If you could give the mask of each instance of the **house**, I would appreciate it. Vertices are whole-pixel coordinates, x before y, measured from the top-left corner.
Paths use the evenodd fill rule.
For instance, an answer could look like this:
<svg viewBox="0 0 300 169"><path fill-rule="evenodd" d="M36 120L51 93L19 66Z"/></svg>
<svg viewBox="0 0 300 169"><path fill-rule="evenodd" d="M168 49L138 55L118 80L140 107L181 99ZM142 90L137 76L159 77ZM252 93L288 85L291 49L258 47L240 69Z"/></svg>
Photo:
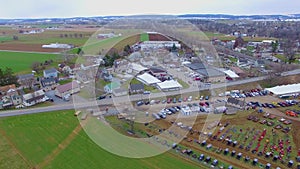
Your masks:
<svg viewBox="0 0 300 169"><path fill-rule="evenodd" d="M16 106L22 104L22 96L18 95L12 95L11 98L11 100L14 106Z"/></svg>
<svg viewBox="0 0 300 169"><path fill-rule="evenodd" d="M18 80L17 82L24 88L29 88L33 86L36 82L36 79L33 74L24 74L26 75L21 75L17 76Z"/></svg>
<svg viewBox="0 0 300 169"><path fill-rule="evenodd" d="M72 81L72 82L62 85L58 85L55 90L55 94L56 96L61 98L65 98L65 96L74 94L80 92L80 86L76 81Z"/></svg>
<svg viewBox="0 0 300 169"><path fill-rule="evenodd" d="M12 85L1 86L0 89L0 97L2 94L2 96L6 95L6 94L11 92L12 90L16 90L16 85L14 84L10 84Z"/></svg>
<svg viewBox="0 0 300 169"><path fill-rule="evenodd" d="M43 78L39 81L41 81L41 85L44 91L46 91L53 90L58 84L58 78L52 77L48 77L50 78Z"/></svg>
<svg viewBox="0 0 300 169"><path fill-rule="evenodd" d="M128 93L127 89L123 88L116 88L118 89L113 89L112 92L113 95L118 97L121 96L127 95Z"/></svg>
<svg viewBox="0 0 300 169"><path fill-rule="evenodd" d="M138 84L130 84L129 89L130 94L139 93L143 93L144 91L144 85L140 83Z"/></svg>
<svg viewBox="0 0 300 169"><path fill-rule="evenodd" d="M44 78L54 77L57 78L58 76L58 72L55 68L51 68L51 69L44 70L43 72Z"/></svg>
<svg viewBox="0 0 300 169"><path fill-rule="evenodd" d="M112 81L113 77L112 76L108 71L107 69L102 69L100 73L100 77L105 81Z"/></svg>
<svg viewBox="0 0 300 169"><path fill-rule="evenodd" d="M120 84L116 82L112 82L110 83L105 86L104 87L104 91L107 93L112 93L114 89L116 89L120 88Z"/></svg>
<svg viewBox="0 0 300 169"><path fill-rule="evenodd" d="M37 91L36 91L32 93L30 93L23 95L23 105L28 106L32 106L39 103L46 101L45 98L45 92L43 90L39 90Z"/></svg>

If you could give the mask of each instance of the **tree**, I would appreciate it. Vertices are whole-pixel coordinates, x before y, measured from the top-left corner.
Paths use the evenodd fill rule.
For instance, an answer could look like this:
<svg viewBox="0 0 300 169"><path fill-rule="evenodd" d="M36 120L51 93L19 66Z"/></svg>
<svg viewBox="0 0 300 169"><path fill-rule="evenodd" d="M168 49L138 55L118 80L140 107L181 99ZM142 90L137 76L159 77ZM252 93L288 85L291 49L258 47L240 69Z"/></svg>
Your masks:
<svg viewBox="0 0 300 169"><path fill-rule="evenodd" d="M18 36L14 35L13 38L13 40L18 40L19 39Z"/></svg>
<svg viewBox="0 0 300 169"><path fill-rule="evenodd" d="M0 69L0 85L2 86L7 85L14 84L18 85L17 80L17 78L14 74L14 73L11 68L6 67L6 69L4 71Z"/></svg>
<svg viewBox="0 0 300 169"><path fill-rule="evenodd" d="M37 72L39 72L40 68L40 63L38 62L33 62L31 66L31 69Z"/></svg>
<svg viewBox="0 0 300 169"><path fill-rule="evenodd" d="M295 43L291 40L286 40L283 44L283 48L285 57L286 57L289 63L293 63L291 62L295 61L296 57L295 59Z"/></svg>
<svg viewBox="0 0 300 169"><path fill-rule="evenodd" d="M274 42L273 40L271 44L272 48L272 52L275 53L276 53L279 45L278 40L277 40Z"/></svg>

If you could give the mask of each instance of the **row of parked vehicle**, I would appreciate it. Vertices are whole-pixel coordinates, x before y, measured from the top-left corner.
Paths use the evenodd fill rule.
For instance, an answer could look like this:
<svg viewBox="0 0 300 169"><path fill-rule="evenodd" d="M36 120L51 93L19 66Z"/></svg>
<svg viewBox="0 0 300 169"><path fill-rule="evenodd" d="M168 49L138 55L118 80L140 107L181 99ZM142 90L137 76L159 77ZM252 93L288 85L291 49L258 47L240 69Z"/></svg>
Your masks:
<svg viewBox="0 0 300 169"><path fill-rule="evenodd" d="M188 149L182 148L178 145L175 142L172 146L172 149L176 150L177 152L181 152L181 154L185 154L191 157L191 158L198 159L200 163L201 162L206 162L204 163L209 164L213 167L217 167L219 164L219 160L217 159L213 159L209 156L203 155L205 154L200 154L199 156L195 153L194 153L192 149ZM233 167L232 166L228 166L228 169L233 169Z"/></svg>
<svg viewBox="0 0 300 169"><path fill-rule="evenodd" d="M257 89L253 89L249 91L245 91L241 92L239 90L235 90L230 93L230 96L234 98L244 98L249 97L264 96L268 95L270 93L266 90Z"/></svg>
<svg viewBox="0 0 300 169"><path fill-rule="evenodd" d="M152 116L154 118L157 120L164 119L168 116L166 115L170 115L175 114L181 110L181 107L179 106L172 106L174 107L166 108L162 109L161 111L157 113L153 113Z"/></svg>
<svg viewBox="0 0 300 169"><path fill-rule="evenodd" d="M147 105L151 104L150 105L162 103L163 104L168 103L166 104L174 103L189 102L193 101L193 96L189 96L189 97L178 98L174 97L175 98L170 97L166 99L160 100L154 100L148 101L150 100L145 101L141 100L137 102L136 103L137 106ZM209 96L202 96L200 97L195 97L194 100L209 100Z"/></svg>
<svg viewBox="0 0 300 169"><path fill-rule="evenodd" d="M285 107L287 107L292 106L298 104L298 101L294 100L285 100L287 101L277 102L267 103L253 102L253 101L248 103L248 106L251 106L253 108L259 107L270 108Z"/></svg>

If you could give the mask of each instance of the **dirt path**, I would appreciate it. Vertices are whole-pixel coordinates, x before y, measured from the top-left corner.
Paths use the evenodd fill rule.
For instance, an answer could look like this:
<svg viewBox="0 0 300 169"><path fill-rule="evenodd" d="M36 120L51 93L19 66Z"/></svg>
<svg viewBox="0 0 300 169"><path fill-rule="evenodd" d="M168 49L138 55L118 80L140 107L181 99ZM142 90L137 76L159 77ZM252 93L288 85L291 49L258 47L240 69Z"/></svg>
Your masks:
<svg viewBox="0 0 300 169"><path fill-rule="evenodd" d="M16 147L6 134L6 132L2 130L0 130L0 134L5 138L3 139L6 139L9 145L12 147L13 151L15 151L25 162L30 168L33 168L32 162L31 164L23 155Z"/></svg>
<svg viewBox="0 0 300 169"><path fill-rule="evenodd" d="M82 125L85 125L87 121L86 119L84 122L85 123L78 124L78 126L67 136L65 140L64 140L59 144L57 148L56 148L46 157L45 157L43 161L34 167L34 168L39 169L43 168L48 165L51 161L55 159L56 156L70 144L73 139L74 141L74 139L82 129Z"/></svg>

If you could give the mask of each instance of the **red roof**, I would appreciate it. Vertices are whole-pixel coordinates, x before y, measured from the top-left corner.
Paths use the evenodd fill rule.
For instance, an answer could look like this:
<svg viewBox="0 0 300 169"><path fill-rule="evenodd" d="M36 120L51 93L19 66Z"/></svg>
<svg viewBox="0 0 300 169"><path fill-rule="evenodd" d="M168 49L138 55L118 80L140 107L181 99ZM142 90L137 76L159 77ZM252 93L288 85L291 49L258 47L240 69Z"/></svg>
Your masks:
<svg viewBox="0 0 300 169"><path fill-rule="evenodd" d="M64 93L65 92L79 87L79 84L75 81L62 85L57 86L57 88L55 88L59 91L57 92Z"/></svg>

